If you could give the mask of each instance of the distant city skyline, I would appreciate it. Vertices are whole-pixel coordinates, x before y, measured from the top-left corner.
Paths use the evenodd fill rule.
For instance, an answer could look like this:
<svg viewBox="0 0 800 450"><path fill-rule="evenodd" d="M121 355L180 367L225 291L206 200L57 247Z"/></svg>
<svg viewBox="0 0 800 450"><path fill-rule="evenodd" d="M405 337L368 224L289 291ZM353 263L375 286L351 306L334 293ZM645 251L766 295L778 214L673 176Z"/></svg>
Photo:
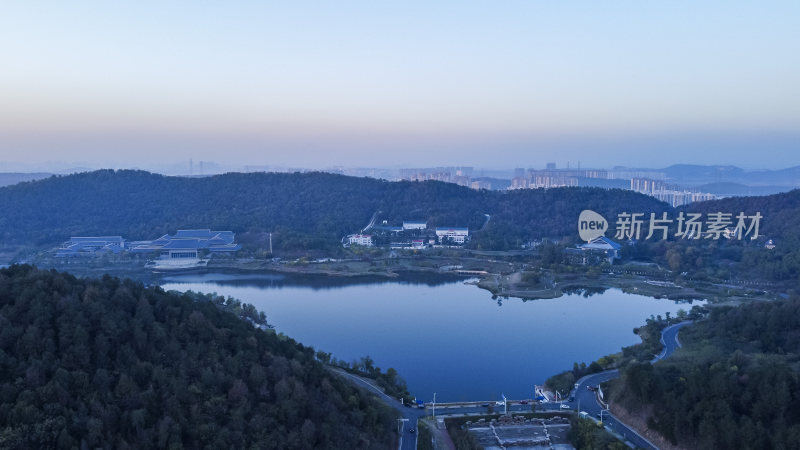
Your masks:
<svg viewBox="0 0 800 450"><path fill-rule="evenodd" d="M554 169L561 170L578 169L593 170L649 171L656 172L675 166L712 167L734 167L750 173L777 171L788 169L796 169L800 171L800 165L792 166L777 166L773 168L750 167L732 164L693 164L682 162L677 162L663 166L638 166L619 164L596 165L586 164L581 161L564 161L554 160L532 165L514 164L489 166L444 164L440 165L379 165L373 166L341 165L324 165L312 166L271 164L238 164L215 161L190 159L182 161L151 162L142 165L95 161L46 161L41 163L0 161L0 173L37 173L67 174L104 169L125 170L141 170L168 175L186 176L191 175L212 175L233 172L290 172L295 171L308 172L315 171L350 174L362 174L371 171L393 174L386 179L401 179L404 172L413 171L432 174L441 170L456 171L460 169L467 169L471 177L489 177L510 179L516 176L515 172L521 169L525 171Z"/></svg>
<svg viewBox="0 0 800 450"><path fill-rule="evenodd" d="M225 2L143 2L116 4L96 1L58 2L4 4L0 18L0 49L4 57L0 82L0 172L16 167L45 167L59 161L89 167L157 167L194 159L234 166L263 165L313 168L470 166L491 168L542 167L549 161L578 163L587 167L665 167L676 163L733 165L750 169L773 169L800 165L800 58L800 3L788 1L762 3L721 1L652 3L420 2L337 2L328 4Z"/></svg>

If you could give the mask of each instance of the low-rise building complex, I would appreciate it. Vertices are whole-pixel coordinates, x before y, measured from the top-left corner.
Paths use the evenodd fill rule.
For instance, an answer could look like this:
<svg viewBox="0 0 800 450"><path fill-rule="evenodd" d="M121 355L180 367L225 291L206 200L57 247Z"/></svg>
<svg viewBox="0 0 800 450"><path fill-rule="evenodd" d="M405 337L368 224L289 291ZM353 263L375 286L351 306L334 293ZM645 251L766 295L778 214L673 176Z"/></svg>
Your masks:
<svg viewBox="0 0 800 450"><path fill-rule="evenodd" d="M231 231L215 231L208 229L194 229L192 230L178 230L175 235L166 234L154 240L142 241L127 241L120 236L82 237L72 237L56 250L56 256L60 257L86 255L93 255L99 253L120 253L124 251L132 253L156 253L163 259L174 259L199 258L201 250L211 253L229 253L239 251L242 247L235 242L235 234Z"/></svg>
<svg viewBox="0 0 800 450"><path fill-rule="evenodd" d="M453 243L462 244L469 240L469 229L465 227L436 227L436 234L440 242L444 244L448 241Z"/></svg>
<svg viewBox="0 0 800 450"><path fill-rule="evenodd" d="M372 235L358 234L348 235L347 240L349 245L358 245L368 247L373 247L373 242Z"/></svg>

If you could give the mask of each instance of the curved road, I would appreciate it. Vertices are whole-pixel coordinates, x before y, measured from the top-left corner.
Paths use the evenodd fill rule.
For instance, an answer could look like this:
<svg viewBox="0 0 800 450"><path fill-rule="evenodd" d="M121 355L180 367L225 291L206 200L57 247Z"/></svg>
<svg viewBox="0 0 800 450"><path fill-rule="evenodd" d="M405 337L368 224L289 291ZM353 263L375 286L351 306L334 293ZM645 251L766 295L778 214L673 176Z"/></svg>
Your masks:
<svg viewBox="0 0 800 450"><path fill-rule="evenodd" d="M361 377L352 374L337 368L331 368L329 369L349 380L353 383L375 394L385 403L398 411L403 419L408 419L401 424L398 422L398 428L402 427L400 431L400 439L398 449L403 450L416 450L417 446L417 420L426 415L425 410L411 407L405 407L396 399L385 394L383 390ZM409 432L410 429L415 429L414 433Z"/></svg>
<svg viewBox="0 0 800 450"><path fill-rule="evenodd" d="M681 328L692 323L692 321L686 321L666 327L662 332L661 342L664 347L661 353L654 358L653 363L659 360L669 357L676 349L682 347L678 338L678 333Z"/></svg>
<svg viewBox="0 0 800 450"><path fill-rule="evenodd" d="M615 369L582 377L576 384L576 388L570 393L574 401L566 402L572 409L589 413L593 417L599 419L603 408L597 400L595 393L586 387L591 386L597 386L601 383L619 377L619 371ZM657 447L615 417L606 410L603 414L603 423L639 448L657 449ZM666 327L662 332L661 342L664 347L660 354L655 357L650 363L654 363L670 356L676 349L682 347L678 338L678 333L681 328L692 323L692 321L686 321Z"/></svg>

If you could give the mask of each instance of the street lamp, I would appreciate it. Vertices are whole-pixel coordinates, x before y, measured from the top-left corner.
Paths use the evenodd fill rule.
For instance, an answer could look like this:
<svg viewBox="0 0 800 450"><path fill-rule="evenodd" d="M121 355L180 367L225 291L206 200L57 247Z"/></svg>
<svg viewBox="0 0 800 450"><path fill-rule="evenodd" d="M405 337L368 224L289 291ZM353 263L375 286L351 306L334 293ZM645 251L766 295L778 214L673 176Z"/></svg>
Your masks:
<svg viewBox="0 0 800 450"><path fill-rule="evenodd" d="M433 418L435 418L435 408L436 398L436 394L434 391L433 398L432 408L433 414Z"/></svg>

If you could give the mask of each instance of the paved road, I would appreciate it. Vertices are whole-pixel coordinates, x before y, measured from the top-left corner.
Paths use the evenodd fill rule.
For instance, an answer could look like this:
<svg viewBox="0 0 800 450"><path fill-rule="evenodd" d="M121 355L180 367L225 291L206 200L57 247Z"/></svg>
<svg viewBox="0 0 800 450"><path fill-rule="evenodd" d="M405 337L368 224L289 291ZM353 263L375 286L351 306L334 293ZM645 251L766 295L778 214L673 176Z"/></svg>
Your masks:
<svg viewBox="0 0 800 450"><path fill-rule="evenodd" d="M609 370L581 378L570 395L575 400L567 403L570 407L579 411L585 411L595 418L599 419L602 407L597 401L595 392L589 390L587 386L597 386L601 383L619 377L619 370ZM603 415L603 423L639 448L657 449L657 447L606 411ZM665 328L662 332L661 340L663 347L662 352L650 362L654 363L668 357L681 345L678 339L678 333L681 328L693 322L685 321Z"/></svg>
<svg viewBox="0 0 800 450"><path fill-rule="evenodd" d="M363 230L362 228L362 233L366 232L374 226L375 222L380 211L376 211L372 216L369 223L367 225Z"/></svg>
<svg viewBox="0 0 800 450"><path fill-rule="evenodd" d="M401 415L403 419L407 419L407 421L397 426L403 427L400 434L400 440L398 448L401 450L416 450L417 446L418 427L417 420L426 415L425 410L403 406L398 400L387 395L379 388L365 379L336 368L331 368L331 370L348 379L355 384L366 389L375 394L388 405L397 410ZM414 429L414 433L410 433L410 429Z"/></svg>
<svg viewBox="0 0 800 450"><path fill-rule="evenodd" d="M669 357L676 349L682 347L678 338L678 333L681 328L692 323L692 321L684 321L665 328L662 332L661 342L664 347L659 355L658 354L652 362L654 362Z"/></svg>
<svg viewBox="0 0 800 450"><path fill-rule="evenodd" d="M611 370L583 377L578 381L577 386L570 395L575 400L567 403L571 408L577 411L585 411L591 416L596 419L600 419L603 408L598 402L594 391L589 390L587 386L596 386L601 383L618 377L620 373L616 370ZM620 422L606 410L602 414L602 420L605 425L639 448L655 449L655 446L626 425Z"/></svg>

